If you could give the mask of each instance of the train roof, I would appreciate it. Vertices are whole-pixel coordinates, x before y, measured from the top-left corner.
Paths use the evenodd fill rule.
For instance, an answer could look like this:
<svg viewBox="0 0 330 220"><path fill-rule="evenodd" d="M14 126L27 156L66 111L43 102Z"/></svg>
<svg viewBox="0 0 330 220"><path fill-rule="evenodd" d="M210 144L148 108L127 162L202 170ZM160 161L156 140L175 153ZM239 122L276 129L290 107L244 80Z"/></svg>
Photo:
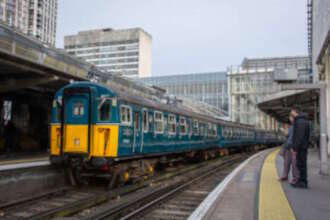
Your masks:
<svg viewBox="0 0 330 220"><path fill-rule="evenodd" d="M92 86L96 89L99 95L106 94L110 94L118 97L118 100L122 100L127 102L152 108L181 115L192 117L196 118L210 122L216 123L220 123L232 126L237 126L247 128L253 128L253 127L219 119L208 115L204 115L196 112L194 112L190 109L186 108L179 103L170 103L167 99L161 100L156 97L152 99L147 98L137 93L136 91L132 90L131 91L126 88L121 87L117 85L118 86L112 85L111 87L107 86L93 82L86 81L82 82L75 82L68 85L62 88L58 91L56 95L60 97L63 93L63 90L67 88L78 87Z"/></svg>

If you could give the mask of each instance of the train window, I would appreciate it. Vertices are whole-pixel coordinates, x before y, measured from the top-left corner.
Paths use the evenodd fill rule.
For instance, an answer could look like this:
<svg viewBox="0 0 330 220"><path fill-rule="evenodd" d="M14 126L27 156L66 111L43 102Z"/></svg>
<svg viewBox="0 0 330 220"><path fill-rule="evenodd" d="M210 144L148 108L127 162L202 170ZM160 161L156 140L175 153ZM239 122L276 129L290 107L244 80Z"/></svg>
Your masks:
<svg viewBox="0 0 330 220"><path fill-rule="evenodd" d="M100 101L100 103L98 107L98 120L103 121L110 121L111 105L111 100L106 100L104 101Z"/></svg>
<svg viewBox="0 0 330 220"><path fill-rule="evenodd" d="M204 126L201 122L200 124L200 136L203 136L204 134Z"/></svg>
<svg viewBox="0 0 330 220"><path fill-rule="evenodd" d="M142 122L143 132L146 133L147 133L149 129L148 116L148 112L145 110L144 109L142 114L143 114Z"/></svg>
<svg viewBox="0 0 330 220"><path fill-rule="evenodd" d="M163 118L164 123L163 127L164 125L164 133L167 134L168 132L168 118L165 114L164 116L164 120Z"/></svg>
<svg viewBox="0 0 330 220"><path fill-rule="evenodd" d="M189 124L188 128L189 132L189 136L191 137L193 132L193 121L194 120L190 119L188 124Z"/></svg>
<svg viewBox="0 0 330 220"><path fill-rule="evenodd" d="M83 103L79 102L75 103L74 102L73 113L76 117L77 116L83 116L84 114L84 107Z"/></svg>
<svg viewBox="0 0 330 220"><path fill-rule="evenodd" d="M155 133L163 133L164 131L163 113L155 111L154 114L154 119L155 129Z"/></svg>
<svg viewBox="0 0 330 220"><path fill-rule="evenodd" d="M217 137L217 125L215 124L213 124L213 136L216 137Z"/></svg>
<svg viewBox="0 0 330 220"><path fill-rule="evenodd" d="M184 117L180 117L180 134L183 135L187 134L187 126L186 119Z"/></svg>
<svg viewBox="0 0 330 220"><path fill-rule="evenodd" d="M148 128L152 131L153 121L153 117L152 112L150 112L148 122L149 126L148 124Z"/></svg>
<svg viewBox="0 0 330 220"><path fill-rule="evenodd" d="M208 128L207 131L209 132L207 132L209 137L212 136L213 136L212 125L211 123L208 123L207 128Z"/></svg>
<svg viewBox="0 0 330 220"><path fill-rule="evenodd" d="M169 133L170 134L176 134L176 119L175 115L171 114L168 116Z"/></svg>
<svg viewBox="0 0 330 220"><path fill-rule="evenodd" d="M140 112L134 112L134 127L136 131L139 131L140 129Z"/></svg>
<svg viewBox="0 0 330 220"><path fill-rule="evenodd" d="M199 125L198 120L194 120L193 123L193 133L194 135L198 135L199 131Z"/></svg>
<svg viewBox="0 0 330 220"><path fill-rule="evenodd" d="M122 105L120 108L121 120L121 124L126 125L130 125L128 126L132 125L132 112L130 107L128 106Z"/></svg>

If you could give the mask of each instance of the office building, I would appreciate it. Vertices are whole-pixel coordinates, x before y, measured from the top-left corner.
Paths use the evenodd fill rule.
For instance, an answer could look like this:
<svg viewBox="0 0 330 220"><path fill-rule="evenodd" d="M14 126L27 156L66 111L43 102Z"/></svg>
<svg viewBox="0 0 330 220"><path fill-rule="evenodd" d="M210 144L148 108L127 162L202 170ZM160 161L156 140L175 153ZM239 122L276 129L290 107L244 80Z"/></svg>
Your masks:
<svg viewBox="0 0 330 220"><path fill-rule="evenodd" d="M198 73L178 75L172 75L152 77L145 78L141 79L144 83L162 88L166 90L168 94L181 97L186 97L193 100L197 100L206 103L215 107L223 113L222 117L223 116L228 116L228 92L227 83L226 72L213 72L209 73Z"/></svg>
<svg viewBox="0 0 330 220"><path fill-rule="evenodd" d="M0 21L26 34L33 36L42 42L50 45L55 46L56 35L57 19L57 10L58 4L57 0L2 0L0 3Z"/></svg>
<svg viewBox="0 0 330 220"><path fill-rule="evenodd" d="M140 28L116 30L109 28L105 29L82 31L75 35L65 36L64 43L65 50L70 54L83 59L99 68L101 71L124 76L133 78L142 77L150 77L152 70L152 36Z"/></svg>

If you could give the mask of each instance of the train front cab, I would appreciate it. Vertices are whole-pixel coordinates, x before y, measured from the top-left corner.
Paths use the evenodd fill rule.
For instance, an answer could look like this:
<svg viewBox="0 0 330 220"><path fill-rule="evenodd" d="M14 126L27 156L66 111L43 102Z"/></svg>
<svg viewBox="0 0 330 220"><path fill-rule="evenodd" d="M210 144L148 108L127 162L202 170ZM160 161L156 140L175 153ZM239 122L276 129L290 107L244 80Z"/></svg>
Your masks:
<svg viewBox="0 0 330 220"><path fill-rule="evenodd" d="M56 97L53 104L53 109L51 129L51 162L56 164L68 162L71 159L75 159L91 161L93 165L102 166L107 163L106 158L116 157L118 152L118 134L119 128L117 114L117 101L115 97L109 94L103 95L98 95L100 91L94 87L88 86L69 86L60 91Z"/></svg>

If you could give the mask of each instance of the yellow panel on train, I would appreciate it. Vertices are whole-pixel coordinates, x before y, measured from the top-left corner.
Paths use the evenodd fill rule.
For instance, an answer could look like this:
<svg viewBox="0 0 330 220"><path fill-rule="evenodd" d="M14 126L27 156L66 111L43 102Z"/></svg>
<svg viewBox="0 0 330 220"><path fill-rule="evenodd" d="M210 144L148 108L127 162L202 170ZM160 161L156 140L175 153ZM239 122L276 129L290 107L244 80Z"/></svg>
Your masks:
<svg viewBox="0 0 330 220"><path fill-rule="evenodd" d="M88 153L88 125L66 125L64 131L65 138L64 145L64 152L69 153Z"/></svg>
<svg viewBox="0 0 330 220"><path fill-rule="evenodd" d="M92 137L93 137L92 141L93 145L91 155L97 157L104 157L102 156L111 157L116 157L118 154L118 143L119 129L119 125L94 125L93 128L93 133Z"/></svg>
<svg viewBox="0 0 330 220"><path fill-rule="evenodd" d="M52 124L51 127L51 144L50 142L51 148L51 154L54 155L60 155L60 147L61 141L60 128L60 124Z"/></svg>

